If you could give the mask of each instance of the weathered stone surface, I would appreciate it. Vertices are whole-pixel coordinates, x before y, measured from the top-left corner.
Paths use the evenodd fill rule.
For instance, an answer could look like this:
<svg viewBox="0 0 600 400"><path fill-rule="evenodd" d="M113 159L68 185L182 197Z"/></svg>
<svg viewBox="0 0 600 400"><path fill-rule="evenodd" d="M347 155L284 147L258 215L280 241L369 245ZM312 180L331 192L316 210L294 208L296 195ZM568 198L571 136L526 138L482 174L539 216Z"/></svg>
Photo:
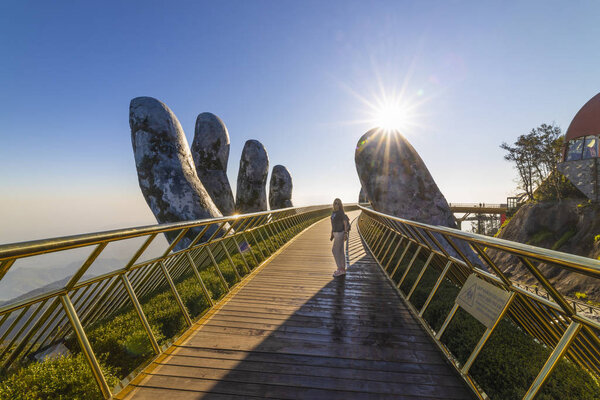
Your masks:
<svg viewBox="0 0 600 400"><path fill-rule="evenodd" d="M165 223L195 220L222 216L198 178L184 132L177 118L165 104L151 97L138 97L131 100L129 118L132 142L138 175L139 184L145 199L159 223ZM197 233L197 231L190 231L177 247L179 249L187 246ZM178 232L165 234L170 242L177 236Z"/></svg>
<svg viewBox="0 0 600 400"><path fill-rule="evenodd" d="M266 183L269 165L268 155L263 145L258 140L248 140L245 144L241 155L240 164L237 181L236 202L236 211L239 213L249 213L263 211L267 210L266 187Z"/></svg>
<svg viewBox="0 0 600 400"><path fill-rule="evenodd" d="M292 200L291 202L293 186L292 178L287 168L281 165L274 166L271 174L269 194L269 205L271 210L293 207Z"/></svg>
<svg viewBox="0 0 600 400"><path fill-rule="evenodd" d="M361 203L366 203L368 202L368 198L363 188L361 186L361 190L360 190L358 202Z"/></svg>
<svg viewBox="0 0 600 400"><path fill-rule="evenodd" d="M591 159L567 161L558 164L557 168L564 176L568 178L571 183L591 200L595 202L600 202L600 179L598 178L600 175L600 163L598 158L591 158Z"/></svg>
<svg viewBox="0 0 600 400"><path fill-rule="evenodd" d="M398 132L387 133L377 128L369 131L360 138L355 153L355 161L359 178L369 200L376 211L403 218L428 224L456 228L455 219L445 198L440 191L423 161L411 144ZM472 260L476 260L476 255L467 248L463 248ZM447 250L453 254L457 254L448 246Z"/></svg>
<svg viewBox="0 0 600 400"><path fill-rule="evenodd" d="M204 187L217 207L223 215L233 215L235 208L234 199L227 175L226 173L230 147L230 142L227 128L221 119L212 113L205 112L198 115L196 122L194 139L191 148L191 152L195 165L197 174Z"/></svg>
<svg viewBox="0 0 600 400"><path fill-rule="evenodd" d="M498 237L503 239L555 250L565 253L596 259L600 258L600 241L594 239L600 230L600 204L588 203L583 196L577 199L566 198L559 201L530 202L523 205L500 231ZM582 292L587 294L588 298L596 302L600 301L600 288L596 278L577 273L553 264L540 262L537 266L561 294L571 296L576 292ZM543 290L542 286L517 257L489 247L488 254L494 263L513 280L519 282L530 285L534 285Z"/></svg>

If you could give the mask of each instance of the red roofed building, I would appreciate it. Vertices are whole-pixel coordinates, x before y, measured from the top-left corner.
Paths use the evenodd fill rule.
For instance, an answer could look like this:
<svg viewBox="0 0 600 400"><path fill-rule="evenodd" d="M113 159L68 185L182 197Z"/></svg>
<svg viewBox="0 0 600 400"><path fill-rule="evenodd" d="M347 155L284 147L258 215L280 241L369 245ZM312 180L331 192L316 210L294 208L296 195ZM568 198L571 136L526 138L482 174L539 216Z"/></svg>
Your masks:
<svg viewBox="0 0 600 400"><path fill-rule="evenodd" d="M558 169L580 190L589 198L593 201L599 201L599 184L600 166L599 161L600 113L600 92L587 102L578 112L573 119L567 131L565 138L566 143L563 155L563 162L558 165Z"/></svg>

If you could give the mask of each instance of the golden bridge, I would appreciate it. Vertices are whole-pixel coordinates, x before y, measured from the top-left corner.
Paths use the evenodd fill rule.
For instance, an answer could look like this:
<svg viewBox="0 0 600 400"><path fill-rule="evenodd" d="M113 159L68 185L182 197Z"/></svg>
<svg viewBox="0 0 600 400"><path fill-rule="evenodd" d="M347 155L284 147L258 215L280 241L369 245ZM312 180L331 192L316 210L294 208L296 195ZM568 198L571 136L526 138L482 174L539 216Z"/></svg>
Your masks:
<svg viewBox="0 0 600 400"><path fill-rule="evenodd" d="M437 226L432 226L385 215L358 205L347 207L353 225L346 249L349 267L345 277L331 278L335 266L328 241L330 206L301 207L199 221L125 229L0 246L0 280L21 260L77 249L88 251L76 273L60 288L44 291L0 306L0 376L9 377L40 359L40 355L61 351L83 359L82 368L94 380L97 391L86 397L125 399L227 399L268 398L291 399L441 399L504 398L502 390L514 390L513 398L532 399L542 394L551 399L555 383L571 371L597 379L600 375L600 322L575 306L552 285L547 269L538 266L544 263L597 279L600 275L600 261ZM528 270L546 296L524 289L491 260L490 249L510 255ZM128 261L99 276L87 274L108 246L128 241L135 242ZM536 348L536 357L528 359L527 372L509 380L511 366L493 361L496 353L504 354L507 360L516 359L517 342L506 339L506 332ZM150 258L146 255L165 232L175 233L176 239ZM476 264L462 252L465 244L477 254L482 264ZM193 233L195 239L182 250L177 244Z"/></svg>

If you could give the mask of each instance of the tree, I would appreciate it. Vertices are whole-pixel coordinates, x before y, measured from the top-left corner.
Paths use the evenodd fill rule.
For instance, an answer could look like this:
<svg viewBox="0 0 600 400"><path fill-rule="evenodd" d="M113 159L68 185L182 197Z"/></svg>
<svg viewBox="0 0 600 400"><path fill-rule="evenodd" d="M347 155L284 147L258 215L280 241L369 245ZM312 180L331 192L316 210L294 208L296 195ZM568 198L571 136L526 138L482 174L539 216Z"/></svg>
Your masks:
<svg viewBox="0 0 600 400"><path fill-rule="evenodd" d="M561 175L553 172L561 158L564 139L562 136L560 127L553 125L543 124L538 127L533 129L527 135L520 135L512 146L504 142L500 147L508 152L504 157L508 161L514 162L515 167L519 175L519 188L523 190L523 195L530 200L534 200L534 193L536 189L543 181L547 179L551 180L550 185L556 191L556 195L560 200L560 185Z"/></svg>

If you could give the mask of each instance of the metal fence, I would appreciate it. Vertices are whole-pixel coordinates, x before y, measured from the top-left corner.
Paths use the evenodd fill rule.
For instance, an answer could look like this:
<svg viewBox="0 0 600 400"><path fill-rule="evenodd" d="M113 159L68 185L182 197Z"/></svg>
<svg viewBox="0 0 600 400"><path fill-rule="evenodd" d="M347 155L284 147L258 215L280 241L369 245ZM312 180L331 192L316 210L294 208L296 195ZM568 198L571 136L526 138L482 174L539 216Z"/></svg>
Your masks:
<svg viewBox="0 0 600 400"><path fill-rule="evenodd" d="M6 374L27 363L32 354L64 341L77 345L85 357L104 397L109 398L113 395L88 337L90 328L113 318L126 307L133 308L153 353L144 364L163 352L174 339L189 327L248 274L293 237L314 222L329 214L331 205L286 209L183 223L166 224L5 245L0 245L0 281L16 262L21 259L78 248L89 248L89 255L63 287L0 306L0 374ZM176 303L185 326L172 337L157 339L157 328L150 320L143 303L149 296L167 296ZM92 277L84 276L109 244L133 238L143 238L141 246L132 249L129 261L111 272ZM141 257L158 236L163 234L171 239L159 256L142 262ZM183 285L191 286L185 279L193 279L193 294L183 293ZM218 284L211 287L205 282L209 272ZM206 302L207 308L190 312L198 302Z"/></svg>
<svg viewBox="0 0 600 400"><path fill-rule="evenodd" d="M600 261L448 228L423 224L383 214L360 206L362 211L358 225L361 236L381 267L412 311L465 380L480 397L484 398L485 394L469 374L469 370L504 316L508 317L524 331L551 349L551 353L527 391L524 398L531 399L535 397L563 356L590 372L597 379L600 375L600 323L586 315L553 286L544 269L539 269L539 263L550 264L593 278L600 278ZM487 327L467 359L461 363L441 341L442 336L459 309L458 303L449 304L442 325L433 327L425 320L424 316L444 281L460 289L471 274L509 293L508 301L493 325ZM502 271L502 266L496 265L487 253L488 248L513 255L540 285L548 299L521 287ZM478 255L481 265L474 265L473 258L465 256L464 249L469 247ZM428 285L424 284L426 274L430 277ZM417 291L421 297L417 301Z"/></svg>

